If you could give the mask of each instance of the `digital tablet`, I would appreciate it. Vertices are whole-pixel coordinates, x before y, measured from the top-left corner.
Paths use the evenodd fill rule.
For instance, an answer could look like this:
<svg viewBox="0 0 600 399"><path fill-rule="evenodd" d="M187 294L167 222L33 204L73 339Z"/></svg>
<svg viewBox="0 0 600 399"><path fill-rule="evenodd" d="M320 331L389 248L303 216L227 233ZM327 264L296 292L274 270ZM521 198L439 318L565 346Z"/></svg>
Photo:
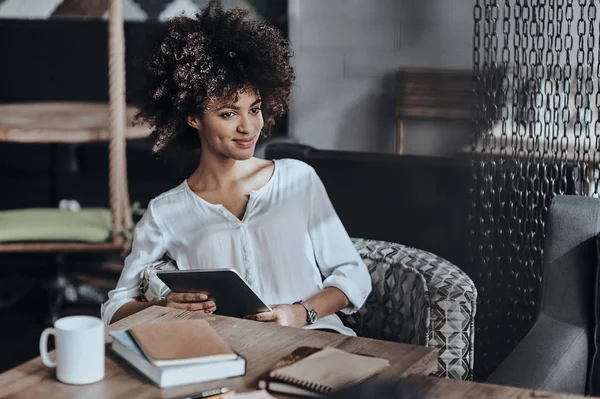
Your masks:
<svg viewBox="0 0 600 399"><path fill-rule="evenodd" d="M215 299L216 309L215 314L241 318L248 315L272 310L253 290L239 274L235 269L200 269L196 270L158 271L157 276L174 292L202 292Z"/></svg>

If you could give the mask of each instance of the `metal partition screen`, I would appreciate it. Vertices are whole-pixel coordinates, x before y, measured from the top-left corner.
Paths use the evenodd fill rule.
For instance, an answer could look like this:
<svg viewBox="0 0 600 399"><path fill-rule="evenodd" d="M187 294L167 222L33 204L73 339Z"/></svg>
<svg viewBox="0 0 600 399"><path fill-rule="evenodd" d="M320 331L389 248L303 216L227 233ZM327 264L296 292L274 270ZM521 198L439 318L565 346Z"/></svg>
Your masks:
<svg viewBox="0 0 600 399"><path fill-rule="evenodd" d="M572 194L598 196L600 148L599 126L600 102L598 82L600 78L598 33L600 29L596 0L477 0L473 10L474 23L473 42L473 85L479 101L474 121L474 130L470 227L470 242L474 265L480 271L477 277L480 301L476 338L476 354L480 378L492 371L528 331L535 317L539 291L546 215L550 201L556 194Z"/></svg>

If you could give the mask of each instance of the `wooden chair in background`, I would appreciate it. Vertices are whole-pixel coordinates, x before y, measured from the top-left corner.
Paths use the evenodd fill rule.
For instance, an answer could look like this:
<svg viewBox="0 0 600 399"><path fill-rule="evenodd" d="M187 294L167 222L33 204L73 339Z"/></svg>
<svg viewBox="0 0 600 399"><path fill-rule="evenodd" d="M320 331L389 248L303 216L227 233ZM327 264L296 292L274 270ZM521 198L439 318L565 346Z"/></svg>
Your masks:
<svg viewBox="0 0 600 399"><path fill-rule="evenodd" d="M472 119L476 98L473 89L473 74L471 70L452 70L438 69L409 68L398 70L396 77L396 118L397 122L396 139L396 154L404 155L405 137L405 123L406 119L437 120L461 120L468 121Z"/></svg>

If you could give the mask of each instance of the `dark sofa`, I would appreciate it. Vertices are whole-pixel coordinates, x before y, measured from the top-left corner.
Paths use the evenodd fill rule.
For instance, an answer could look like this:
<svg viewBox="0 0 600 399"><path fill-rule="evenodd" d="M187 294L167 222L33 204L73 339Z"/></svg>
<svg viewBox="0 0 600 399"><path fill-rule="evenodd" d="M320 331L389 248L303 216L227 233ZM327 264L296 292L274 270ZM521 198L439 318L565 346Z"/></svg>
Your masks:
<svg viewBox="0 0 600 399"><path fill-rule="evenodd" d="M575 196L558 196L553 200L547 222L548 230L544 250L542 297L534 326L514 350L489 377L487 382L550 391L584 394L591 381L589 374L593 354L595 350L593 336L595 329L594 313L596 277L598 263L597 236L600 231L600 199ZM594 394L600 394L597 380Z"/></svg>

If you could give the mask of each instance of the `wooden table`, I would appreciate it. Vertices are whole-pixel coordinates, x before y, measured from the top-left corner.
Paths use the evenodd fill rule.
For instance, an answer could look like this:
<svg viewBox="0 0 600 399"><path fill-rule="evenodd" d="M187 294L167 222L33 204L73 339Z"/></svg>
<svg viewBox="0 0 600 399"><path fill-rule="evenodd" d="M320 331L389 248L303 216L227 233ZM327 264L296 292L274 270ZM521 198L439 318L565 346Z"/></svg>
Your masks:
<svg viewBox="0 0 600 399"><path fill-rule="evenodd" d="M338 334L285 327L264 323L240 319L182 311L160 307L152 307L112 324L108 330L128 328L136 324L171 321L181 319L206 319L230 345L248 359L246 376L200 384L163 389L159 389L146 380L107 349L105 380L94 384L81 386L75 386L59 383L55 378L53 370L45 367L39 357L0 375L0 396L20 398L121 398L171 398L221 386L229 386L240 392L256 389L257 378L279 359L298 347L307 345L316 347L333 346L350 352L367 353L390 360L391 366L385 374L399 377L414 374L428 375L437 369L437 349L363 338L350 337ZM280 394L278 398L287 398ZM107 343L111 340L107 336Z"/></svg>
<svg viewBox="0 0 600 399"><path fill-rule="evenodd" d="M516 398L521 399L532 398L563 399L580 399L591 398L578 395L546 392L541 391L489 384L461 381L423 376L421 375L411 375L405 379L414 386L419 387L429 394L430 397L444 399L478 399L482 398L491 399L496 398L500 399L509 398Z"/></svg>

